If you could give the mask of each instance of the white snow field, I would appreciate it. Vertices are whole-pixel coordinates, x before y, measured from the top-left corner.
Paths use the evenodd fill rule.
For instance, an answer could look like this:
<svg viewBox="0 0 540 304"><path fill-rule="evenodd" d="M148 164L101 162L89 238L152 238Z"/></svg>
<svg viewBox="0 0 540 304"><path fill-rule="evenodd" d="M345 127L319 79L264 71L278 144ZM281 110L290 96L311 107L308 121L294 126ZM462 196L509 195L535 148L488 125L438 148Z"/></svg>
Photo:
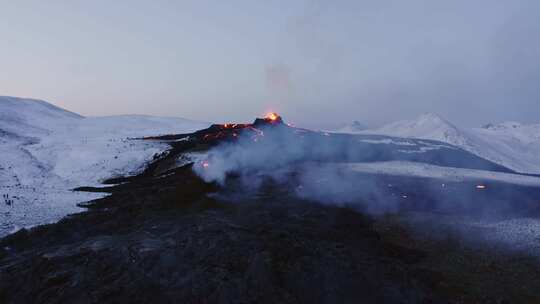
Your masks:
<svg viewBox="0 0 540 304"><path fill-rule="evenodd" d="M76 204L82 202L103 197L105 194L76 192L71 189L82 186L98 186L104 180L115 176L136 174L144 169L145 165L154 155L167 149L167 144L131 139L147 136L189 132L208 127L208 123L197 122L179 118L169 118L133 115L102 117L84 117L57 107L43 101L10 97L0 97L0 237L24 227L29 227L54 222L69 214L82 211Z"/></svg>
<svg viewBox="0 0 540 304"><path fill-rule="evenodd" d="M338 130L347 133L385 135L406 138L414 138L436 140L451 144L484 158L521 173L540 174L540 124L526 125L514 122L507 122L500 124L490 124L481 128L463 129L456 126L435 114L427 113L414 120L395 122L377 129L353 131L348 128Z"/></svg>
<svg viewBox="0 0 540 304"><path fill-rule="evenodd" d="M438 166L424 163L403 161L388 161L386 162L360 163L355 163L341 164L341 166L353 171L365 173L390 175L397 176L408 176L439 179L444 181L459 182L471 181L484 182L501 182L525 186L540 187L540 177L482 170L458 168Z"/></svg>
<svg viewBox="0 0 540 304"><path fill-rule="evenodd" d="M482 241L482 244L492 245L540 257L540 219L536 218L524 217L501 220L485 218L480 219L452 216L443 217L429 213L410 214L402 218L407 222L412 223L412 227L440 227L444 225L443 229L449 229L457 232L474 242ZM338 164L343 168L357 172L398 176L409 176L440 179L442 183L446 182L467 182L472 187L489 184L493 181L525 186L540 187L540 177L488 171L437 166L421 163L398 161L362 163Z"/></svg>

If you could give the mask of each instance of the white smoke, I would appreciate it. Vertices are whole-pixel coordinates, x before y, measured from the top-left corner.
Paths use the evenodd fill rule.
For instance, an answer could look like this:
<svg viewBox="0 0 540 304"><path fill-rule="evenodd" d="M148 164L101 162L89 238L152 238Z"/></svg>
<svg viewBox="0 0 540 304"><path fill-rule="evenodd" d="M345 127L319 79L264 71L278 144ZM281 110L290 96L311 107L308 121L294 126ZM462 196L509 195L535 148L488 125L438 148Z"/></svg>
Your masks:
<svg viewBox="0 0 540 304"><path fill-rule="evenodd" d="M206 156L205 162L209 165L204 167L201 162L194 167L196 173L208 182L217 182L223 185L228 174L235 173L242 175L246 175L254 173L266 173L270 174L280 168L296 161L300 161L306 156L302 146L295 144L291 137L286 134L281 127L276 128L270 127L268 128L263 128L263 135L259 137L248 134L244 134L240 135L238 141L234 143L226 143L210 150Z"/></svg>
<svg viewBox="0 0 540 304"><path fill-rule="evenodd" d="M352 147L348 140L325 141L326 136L341 136L322 133L313 133L300 130L279 126L262 128L264 136L256 137L247 134L243 135L234 143L225 143L212 149L206 154L204 160L197 161L194 167L195 172L207 182L216 182L224 186L228 176L232 174L241 181L243 191L256 191L269 179L278 184L291 188L293 193L301 198L329 204L354 205L372 213L378 213L396 210L397 201L384 196L379 187L373 180L347 169L342 163L355 161L358 147Z"/></svg>

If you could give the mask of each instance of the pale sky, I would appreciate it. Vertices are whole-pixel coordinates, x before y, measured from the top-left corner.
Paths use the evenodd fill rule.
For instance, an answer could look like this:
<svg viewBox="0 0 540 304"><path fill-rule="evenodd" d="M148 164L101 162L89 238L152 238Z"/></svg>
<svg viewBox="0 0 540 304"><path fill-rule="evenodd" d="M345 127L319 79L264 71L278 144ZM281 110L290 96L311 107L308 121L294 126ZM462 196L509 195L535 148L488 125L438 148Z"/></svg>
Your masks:
<svg viewBox="0 0 540 304"><path fill-rule="evenodd" d="M356 120L373 125L417 116L425 112L435 112L460 125L472 126L508 120L540 123L540 0L443 0L260 1L152 1L0 0L0 95L40 98L84 115L139 114L177 116L206 121L247 121L270 110L277 111L289 121L306 126L327 126Z"/></svg>

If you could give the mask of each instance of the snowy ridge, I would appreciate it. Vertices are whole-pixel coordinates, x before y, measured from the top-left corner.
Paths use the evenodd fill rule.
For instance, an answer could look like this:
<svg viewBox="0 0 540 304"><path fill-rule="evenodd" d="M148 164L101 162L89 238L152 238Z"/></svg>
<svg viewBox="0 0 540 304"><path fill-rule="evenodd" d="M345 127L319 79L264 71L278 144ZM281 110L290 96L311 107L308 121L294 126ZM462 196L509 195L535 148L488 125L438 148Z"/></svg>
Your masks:
<svg viewBox="0 0 540 304"><path fill-rule="evenodd" d="M401 137L410 137L442 141L459 147L470 146L471 144L466 134L465 134L455 126L438 115L431 113L422 114L418 119L411 121L401 121L387 125L379 129L375 130L376 133Z"/></svg>
<svg viewBox="0 0 540 304"><path fill-rule="evenodd" d="M15 230L56 221L68 214L81 211L75 204L104 196L102 194L73 192L71 189L82 186L98 186L103 180L120 175L132 175L141 171L154 154L162 152L169 147L165 144L131 139L145 136L192 132L210 125L180 118L157 117L138 115L130 115L86 118L39 100L25 99L9 97L0 97L0 194L10 196L0 200L0 237Z"/></svg>
<svg viewBox="0 0 540 304"><path fill-rule="evenodd" d="M46 134L52 130L62 127L66 127L70 124L75 123L84 117L60 108L41 100L29 99L25 99L13 97L0 96L0 129L6 131L23 136L37 136Z"/></svg>
<svg viewBox="0 0 540 304"><path fill-rule="evenodd" d="M459 147L476 155L521 173L540 174L540 125L525 125L515 122L508 122L496 125L492 124L487 125L483 128L463 129L457 127L437 114L427 113L414 120L394 122L378 129L368 130L354 133L383 135L407 138L415 138L441 141Z"/></svg>

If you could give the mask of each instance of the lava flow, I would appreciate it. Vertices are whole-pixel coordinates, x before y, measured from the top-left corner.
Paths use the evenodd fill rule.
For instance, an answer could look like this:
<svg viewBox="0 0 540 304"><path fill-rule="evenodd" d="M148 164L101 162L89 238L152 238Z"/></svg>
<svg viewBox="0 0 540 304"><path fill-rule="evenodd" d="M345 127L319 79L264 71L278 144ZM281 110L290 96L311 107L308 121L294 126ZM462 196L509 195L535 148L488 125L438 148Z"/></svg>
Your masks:
<svg viewBox="0 0 540 304"><path fill-rule="evenodd" d="M152 137L146 137L143 139L150 140L182 141L185 143L196 144L201 144L213 146L223 142L234 142L242 138L249 138L255 143L260 142L265 136L265 131L274 130L280 130L280 134L288 133L299 138L303 138L308 134L327 137L330 136L328 133L314 132L308 130L295 127L285 123L280 115L274 112L270 112L262 118L256 118L253 123L235 123L213 124L208 128L189 134L168 135Z"/></svg>
<svg viewBox="0 0 540 304"><path fill-rule="evenodd" d="M283 127L288 127L283 122L282 118L276 113L270 113L263 118L258 118L251 124L228 123L222 124L215 124L206 129L194 133L193 136L198 139L209 144L216 143L220 141L230 141L237 140L240 135L246 135L250 137L254 142L258 142L264 135L263 129L266 127L274 127L278 126Z"/></svg>
<svg viewBox="0 0 540 304"><path fill-rule="evenodd" d="M283 123L282 117L273 112L268 114L263 118L256 118L252 124L229 123L221 124L212 124L209 128L202 130L196 132L190 136L189 140L193 142L198 142L202 144L212 145L216 145L220 143L230 141L230 142L239 140L241 136L250 139L253 143L257 143L264 137L264 133L263 129L270 127L280 127L289 128L289 126ZM210 160L204 160L200 162L200 167L207 170L210 166Z"/></svg>

